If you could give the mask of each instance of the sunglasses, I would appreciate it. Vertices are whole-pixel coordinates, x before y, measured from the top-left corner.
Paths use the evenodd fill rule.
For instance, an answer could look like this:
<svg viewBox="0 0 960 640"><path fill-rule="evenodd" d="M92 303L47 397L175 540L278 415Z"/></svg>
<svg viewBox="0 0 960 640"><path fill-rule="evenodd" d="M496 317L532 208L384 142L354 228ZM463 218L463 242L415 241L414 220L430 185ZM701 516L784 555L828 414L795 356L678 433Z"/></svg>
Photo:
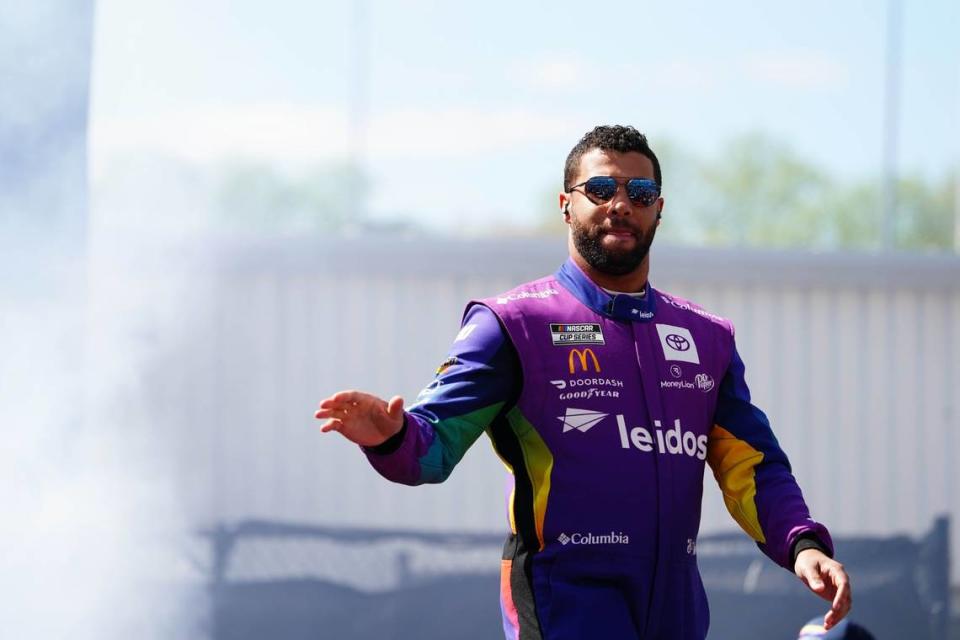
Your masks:
<svg viewBox="0 0 960 640"><path fill-rule="evenodd" d="M571 192L581 186L586 196L595 202L606 202L614 198L621 184L626 184L628 198L635 204L647 207L656 202L660 195L660 187L655 180L642 178L633 178L624 180L609 176L595 176L581 183L572 186L567 192Z"/></svg>

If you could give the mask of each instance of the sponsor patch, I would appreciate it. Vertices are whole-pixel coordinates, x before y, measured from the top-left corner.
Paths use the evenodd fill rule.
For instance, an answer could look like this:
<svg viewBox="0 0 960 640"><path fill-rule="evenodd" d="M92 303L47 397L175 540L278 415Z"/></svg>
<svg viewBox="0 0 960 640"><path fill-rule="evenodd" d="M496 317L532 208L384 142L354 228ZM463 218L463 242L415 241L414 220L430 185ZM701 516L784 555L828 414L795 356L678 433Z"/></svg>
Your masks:
<svg viewBox="0 0 960 640"><path fill-rule="evenodd" d="M496 301L498 305L504 305L514 301L529 299L545 299L555 295L559 295L560 292L555 289L549 288L536 291L522 291L498 297Z"/></svg>
<svg viewBox="0 0 960 640"><path fill-rule="evenodd" d="M563 532L557 537L558 542L565 546L569 544L580 545L623 544L622 545L630 544L628 535L622 532L610 531L609 533L595 534L591 532L584 533L576 532L570 535Z"/></svg>
<svg viewBox="0 0 960 640"><path fill-rule="evenodd" d="M695 376L695 383L698 389L706 393L712 390L715 385L714 379L708 374L702 373Z"/></svg>
<svg viewBox="0 0 960 640"><path fill-rule="evenodd" d="M455 356L451 356L442 362L440 366L436 369L435 375L439 376L452 366L462 362Z"/></svg>
<svg viewBox="0 0 960 640"><path fill-rule="evenodd" d="M471 323L462 327L462 328L457 335L454 342L458 342L466 339L476 329L477 325L472 323Z"/></svg>
<svg viewBox="0 0 960 640"><path fill-rule="evenodd" d="M690 332L687 328L664 324L657 324L656 326L666 361L680 361L700 364L699 356L696 345Z"/></svg>
<svg viewBox="0 0 960 640"><path fill-rule="evenodd" d="M576 365L578 362L580 371L587 372L590 370L590 364L595 373L600 373L601 369L599 361L591 347L586 347L582 349L577 348L571 349L568 358L568 369L570 374L574 374L577 369Z"/></svg>
<svg viewBox="0 0 960 640"><path fill-rule="evenodd" d="M608 414L594 411L567 407L564 416L558 416L558 418L563 424L563 431L564 433L575 429L582 432L586 432L605 418Z"/></svg>
<svg viewBox="0 0 960 640"><path fill-rule="evenodd" d="M553 346L559 346L589 344L603 345L605 343L601 325L596 323L583 323L577 324L555 323L551 323L550 328Z"/></svg>

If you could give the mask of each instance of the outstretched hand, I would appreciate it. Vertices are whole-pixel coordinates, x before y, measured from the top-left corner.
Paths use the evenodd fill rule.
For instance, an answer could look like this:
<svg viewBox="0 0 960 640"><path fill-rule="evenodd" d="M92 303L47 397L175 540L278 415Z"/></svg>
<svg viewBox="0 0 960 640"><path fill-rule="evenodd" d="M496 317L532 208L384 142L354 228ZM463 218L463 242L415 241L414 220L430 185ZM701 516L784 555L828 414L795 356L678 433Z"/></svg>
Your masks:
<svg viewBox="0 0 960 640"><path fill-rule="evenodd" d="M829 630L843 619L851 609L852 599L849 578L842 564L830 558L822 552L816 549L805 549L798 554L794 568L796 575L817 595L831 603L831 608L824 618L824 628Z"/></svg>
<svg viewBox="0 0 960 640"><path fill-rule="evenodd" d="M374 395L358 391L341 391L320 402L314 418L327 420L321 427L322 432L337 431L351 441L362 446L378 446L401 430L403 425L403 399L399 396L395 396L388 402Z"/></svg>

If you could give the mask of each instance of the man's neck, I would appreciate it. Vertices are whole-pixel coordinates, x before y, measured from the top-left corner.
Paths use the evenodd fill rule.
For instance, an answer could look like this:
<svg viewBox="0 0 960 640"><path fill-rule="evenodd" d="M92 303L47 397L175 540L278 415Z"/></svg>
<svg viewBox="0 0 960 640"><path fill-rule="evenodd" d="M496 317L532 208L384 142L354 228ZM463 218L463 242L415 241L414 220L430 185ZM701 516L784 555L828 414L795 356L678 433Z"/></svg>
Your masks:
<svg viewBox="0 0 960 640"><path fill-rule="evenodd" d="M649 255L644 258L640 265L630 273L619 275L613 275L601 272L592 267L578 254L574 252L570 256L576 264L592 282L604 289L627 293L635 293L643 291L647 282L649 271Z"/></svg>

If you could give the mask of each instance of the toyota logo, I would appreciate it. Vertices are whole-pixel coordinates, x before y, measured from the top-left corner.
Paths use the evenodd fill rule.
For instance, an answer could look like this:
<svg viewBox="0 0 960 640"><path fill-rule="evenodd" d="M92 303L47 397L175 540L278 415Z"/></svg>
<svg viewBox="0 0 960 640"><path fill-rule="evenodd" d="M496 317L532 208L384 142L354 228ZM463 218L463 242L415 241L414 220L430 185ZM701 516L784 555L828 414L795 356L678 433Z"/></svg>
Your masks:
<svg viewBox="0 0 960 640"><path fill-rule="evenodd" d="M690 342L684 337L677 334L668 334L665 339L666 344L672 349L676 351L683 352L689 350L690 346Z"/></svg>

